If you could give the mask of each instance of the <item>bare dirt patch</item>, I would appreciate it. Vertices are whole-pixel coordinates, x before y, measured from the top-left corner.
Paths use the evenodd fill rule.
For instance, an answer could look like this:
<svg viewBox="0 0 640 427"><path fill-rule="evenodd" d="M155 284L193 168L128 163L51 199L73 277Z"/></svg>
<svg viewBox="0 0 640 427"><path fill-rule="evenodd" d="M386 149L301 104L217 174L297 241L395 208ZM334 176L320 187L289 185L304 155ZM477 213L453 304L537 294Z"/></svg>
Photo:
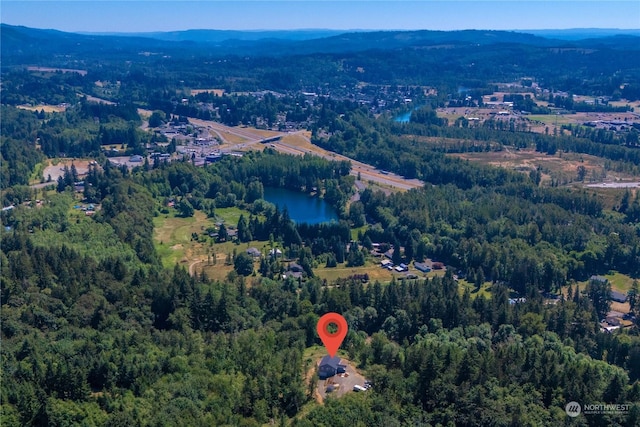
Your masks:
<svg viewBox="0 0 640 427"><path fill-rule="evenodd" d="M215 89L211 88L213 89L191 89L190 92L192 96L199 95L197 94L204 93L211 93L217 96L223 96L226 90L222 89Z"/></svg>
<svg viewBox="0 0 640 427"><path fill-rule="evenodd" d="M74 164L79 177L85 176L88 172L90 164L94 160L86 159L62 159L57 162L57 164L50 160L48 166L46 166L43 172L43 178L47 180L50 175L53 182L57 181L58 177L64 176L64 169L66 165L69 169Z"/></svg>

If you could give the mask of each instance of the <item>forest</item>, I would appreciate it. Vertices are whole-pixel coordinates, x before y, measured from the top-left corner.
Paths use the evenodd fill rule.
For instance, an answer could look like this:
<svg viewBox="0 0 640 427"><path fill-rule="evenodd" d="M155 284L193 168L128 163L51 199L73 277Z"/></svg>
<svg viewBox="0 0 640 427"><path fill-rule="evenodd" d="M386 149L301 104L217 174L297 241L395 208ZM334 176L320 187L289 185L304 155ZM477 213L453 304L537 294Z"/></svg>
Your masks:
<svg viewBox="0 0 640 427"><path fill-rule="evenodd" d="M0 260L1 412L2 425L101 426L355 426L455 425L466 426L633 426L640 425L640 191L623 190L606 197L587 188L541 182L539 171L522 172L463 160L450 153L511 148L596 155L637 177L640 172L637 133L567 126L560 135L539 134L495 122L475 127L441 118L435 112L459 86L488 88L496 76L532 74L563 89L610 94L626 80L638 85L638 56L623 55L603 41L595 58L569 50L559 53L542 40L517 35L508 46L481 39L481 50L461 44L458 56L436 48L430 57L378 34L350 36L338 50L336 40L325 40L326 52L311 52L320 42L297 44L289 56L254 55L243 62L237 57L211 64L215 53L194 55L202 46L173 50L173 61L137 54L141 40L125 40L118 52L105 43L96 51L53 37L50 47L30 45L19 30L3 27L11 44L25 49L11 53L2 67ZM374 186L358 190L351 162L283 154L268 146L198 167L190 159L148 160L132 168L111 164L104 147L119 146L126 155L146 155L152 150L175 152L176 145L149 128L141 106L168 120L211 119L230 125L271 126L283 118L307 130L314 145L425 183L421 188L398 192ZM342 313L350 328L339 352L372 382L371 390L317 402L317 320L328 311ZM189 219L197 215L211 225L190 238L204 241L211 250L228 249L225 277L191 274L187 264L165 265L156 227L158 218ZM318 272L340 268L380 269L373 248L393 249L394 264L434 260L447 267L444 273L414 278L379 280L356 274L327 281ZM264 200L265 187L286 189L320 197L338 212L339 220L315 225L292 222L289 212ZM392 120L408 106L391 102L386 108L365 106L347 93L357 81L392 100L399 92L384 85L424 84L438 86L438 95L428 96L416 89L406 89L420 104L406 124ZM611 283L592 277L615 274L634 279L628 290L628 327L603 332L600 323L612 309ZM59 49L84 62L89 73L28 71L19 65ZM43 164L66 158L95 158L97 163L81 179L74 165L55 181L42 176ZM627 405L623 411L567 417L566 403ZM189 85L265 92L187 95ZM283 250L283 259L262 252L254 261L244 250L255 243ZM422 33L410 36L411 43L440 43L449 35ZM63 111L27 110L16 105L68 104ZM310 104L300 90L315 90L326 82L326 94ZM232 209L240 215L233 223L218 223L218 213ZM302 267L300 278L282 277L292 260ZM506 54L522 57L522 63L493 67ZM582 68L578 77L568 70L574 63L599 65ZM478 66L472 72L460 65L473 57ZM76 208L90 204L97 207L90 216ZM94 102L89 96L104 97L116 104ZM381 40L394 46L370 51ZM425 137L457 143L423 143ZM99 68L90 64L101 54L105 60ZM58 57L43 65L63 66ZM265 47L247 43L254 53Z"/></svg>

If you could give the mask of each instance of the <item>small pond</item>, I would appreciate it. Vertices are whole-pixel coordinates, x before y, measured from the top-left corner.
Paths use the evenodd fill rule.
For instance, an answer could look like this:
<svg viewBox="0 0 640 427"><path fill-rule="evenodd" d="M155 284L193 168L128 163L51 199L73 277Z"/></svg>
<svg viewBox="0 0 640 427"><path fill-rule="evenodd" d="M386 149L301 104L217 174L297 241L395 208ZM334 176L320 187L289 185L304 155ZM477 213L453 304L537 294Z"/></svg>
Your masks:
<svg viewBox="0 0 640 427"><path fill-rule="evenodd" d="M324 222L328 222L339 219L336 210L321 198L311 196L307 194L282 188L264 187L264 199L269 202L277 206L281 211L286 205L290 218L297 223L304 223L315 224Z"/></svg>

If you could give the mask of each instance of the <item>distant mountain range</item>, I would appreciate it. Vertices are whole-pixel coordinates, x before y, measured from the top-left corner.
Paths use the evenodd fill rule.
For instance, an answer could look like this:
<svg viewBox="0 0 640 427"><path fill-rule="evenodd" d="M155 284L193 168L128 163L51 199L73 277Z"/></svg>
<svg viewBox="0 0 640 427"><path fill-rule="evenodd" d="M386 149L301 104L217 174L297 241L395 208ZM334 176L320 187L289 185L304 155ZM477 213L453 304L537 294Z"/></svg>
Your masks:
<svg viewBox="0 0 640 427"><path fill-rule="evenodd" d="M255 30L249 31L223 30L192 29L192 30L161 32L127 33L78 33L88 35L142 37L166 41L181 42L186 41L204 43L219 43L231 40L254 41L269 39L292 40L297 41L324 38L341 34L345 32L341 30L315 29L285 30Z"/></svg>
<svg viewBox="0 0 640 427"><path fill-rule="evenodd" d="M334 30L247 31L209 30L196 30L144 33L83 34L0 24L1 55L5 63L22 63L58 55L124 55L145 52L160 53L176 57L205 52L209 56L236 55L269 56L302 55L317 53L339 53L408 48L514 44L542 47L597 48L640 50L640 30L593 29L516 31L466 30L458 31L359 31L345 32Z"/></svg>
<svg viewBox="0 0 640 427"><path fill-rule="evenodd" d="M640 37L640 29L610 29L588 28L577 29L553 30L522 30L521 32L532 34L543 37L564 40L581 40L617 36L633 36Z"/></svg>

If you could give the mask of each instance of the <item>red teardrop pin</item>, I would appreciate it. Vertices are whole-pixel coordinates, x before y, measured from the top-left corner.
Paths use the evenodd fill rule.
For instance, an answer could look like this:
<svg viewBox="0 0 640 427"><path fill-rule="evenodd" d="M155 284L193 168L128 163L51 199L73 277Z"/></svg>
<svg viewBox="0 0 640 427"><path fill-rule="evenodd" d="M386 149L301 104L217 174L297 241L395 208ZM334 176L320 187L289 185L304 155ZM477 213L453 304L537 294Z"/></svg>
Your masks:
<svg viewBox="0 0 640 427"><path fill-rule="evenodd" d="M330 356L334 357L342 343L348 331L348 326L344 317L337 313L331 312L322 316L317 323L317 332ZM328 327L332 324L336 325L337 329L335 332L330 332Z"/></svg>

